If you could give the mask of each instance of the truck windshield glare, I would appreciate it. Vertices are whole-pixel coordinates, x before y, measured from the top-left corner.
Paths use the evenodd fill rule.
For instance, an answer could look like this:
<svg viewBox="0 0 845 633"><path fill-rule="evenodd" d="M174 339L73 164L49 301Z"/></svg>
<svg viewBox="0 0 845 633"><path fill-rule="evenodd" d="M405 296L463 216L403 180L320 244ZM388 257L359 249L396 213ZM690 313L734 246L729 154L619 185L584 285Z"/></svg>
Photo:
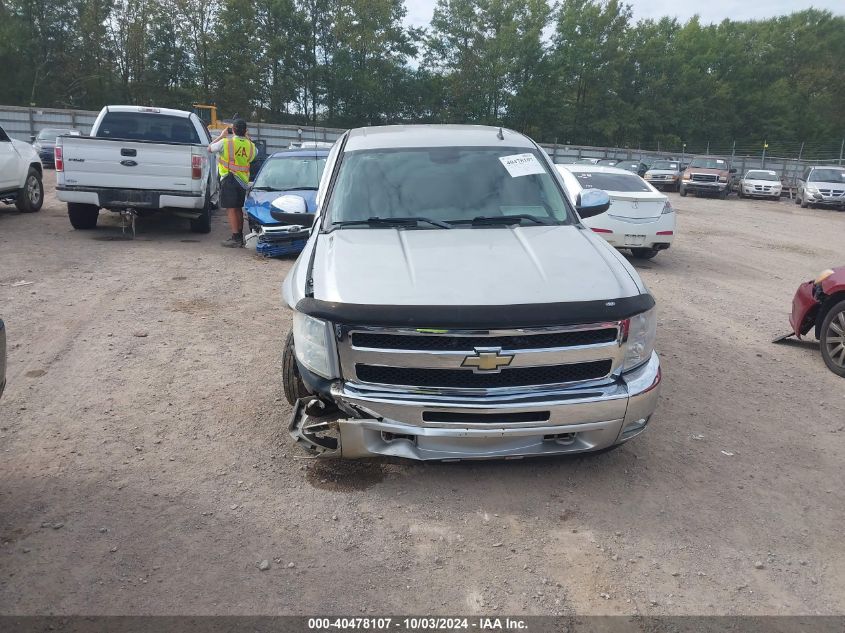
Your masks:
<svg viewBox="0 0 845 633"><path fill-rule="evenodd" d="M535 216L545 224L570 224L572 219L559 189L544 161L537 152L510 148L466 148L444 147L438 148L387 150L372 150L351 152L344 158L328 209L329 221L334 224L358 222L361 228L383 228L391 225L362 222L374 217L382 219L419 217L442 222L470 222L476 217L519 216ZM419 224L417 228L432 228L432 224Z"/></svg>

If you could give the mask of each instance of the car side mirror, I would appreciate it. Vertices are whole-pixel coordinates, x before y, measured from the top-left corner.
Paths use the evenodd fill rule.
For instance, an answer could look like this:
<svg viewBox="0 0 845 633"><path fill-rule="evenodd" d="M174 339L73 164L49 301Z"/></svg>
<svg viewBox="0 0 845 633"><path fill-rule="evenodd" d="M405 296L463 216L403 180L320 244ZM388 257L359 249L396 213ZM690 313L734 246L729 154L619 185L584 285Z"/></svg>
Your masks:
<svg viewBox="0 0 845 633"><path fill-rule="evenodd" d="M595 216L605 212L609 209L611 202L609 196L605 191L596 189L588 189L579 193L576 203L576 209L580 217L583 219Z"/></svg>
<svg viewBox="0 0 845 633"><path fill-rule="evenodd" d="M304 198L297 195L287 194L274 199L272 203L270 212L272 217L278 221L287 224L309 224L313 222L314 214L307 213L307 206Z"/></svg>

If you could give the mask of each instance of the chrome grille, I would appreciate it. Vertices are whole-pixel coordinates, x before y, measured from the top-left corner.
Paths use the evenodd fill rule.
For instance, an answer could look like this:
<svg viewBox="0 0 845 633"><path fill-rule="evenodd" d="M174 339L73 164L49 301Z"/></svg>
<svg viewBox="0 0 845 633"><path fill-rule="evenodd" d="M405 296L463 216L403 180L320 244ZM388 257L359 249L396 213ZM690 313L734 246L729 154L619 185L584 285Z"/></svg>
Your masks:
<svg viewBox="0 0 845 633"><path fill-rule="evenodd" d="M408 387L424 389L428 392L458 392L475 394L537 391L560 385L607 382L620 371L623 357L621 322L608 322L581 326L483 331L421 329L341 327L338 340L338 351L344 380L360 387L382 390L407 391ZM481 367L477 360L493 355L497 362L494 368Z"/></svg>
<svg viewBox="0 0 845 633"><path fill-rule="evenodd" d="M699 182L716 182L718 177L717 175L713 174L701 174L693 173L691 176L691 180Z"/></svg>

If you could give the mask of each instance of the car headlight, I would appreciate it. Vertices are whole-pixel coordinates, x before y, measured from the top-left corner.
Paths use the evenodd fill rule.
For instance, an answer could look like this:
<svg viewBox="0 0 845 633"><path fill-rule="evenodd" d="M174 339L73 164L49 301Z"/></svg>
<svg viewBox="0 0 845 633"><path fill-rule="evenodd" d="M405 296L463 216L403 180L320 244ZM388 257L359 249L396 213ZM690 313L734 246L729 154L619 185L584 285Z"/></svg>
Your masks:
<svg viewBox="0 0 845 633"><path fill-rule="evenodd" d="M293 333L296 358L305 368L325 378L332 378L336 377L335 363L333 361L332 331L330 323L295 311L293 319Z"/></svg>
<svg viewBox="0 0 845 633"><path fill-rule="evenodd" d="M805 188L808 193L818 193L818 188L809 185L805 187Z"/></svg>
<svg viewBox="0 0 845 633"><path fill-rule="evenodd" d="M814 283L816 286L835 273L832 269L826 269L819 274L814 281Z"/></svg>
<svg viewBox="0 0 845 633"><path fill-rule="evenodd" d="M655 307L645 312L632 317L628 321L628 326L625 356L623 364L623 372L632 370L648 361L652 354L656 337L657 319Z"/></svg>

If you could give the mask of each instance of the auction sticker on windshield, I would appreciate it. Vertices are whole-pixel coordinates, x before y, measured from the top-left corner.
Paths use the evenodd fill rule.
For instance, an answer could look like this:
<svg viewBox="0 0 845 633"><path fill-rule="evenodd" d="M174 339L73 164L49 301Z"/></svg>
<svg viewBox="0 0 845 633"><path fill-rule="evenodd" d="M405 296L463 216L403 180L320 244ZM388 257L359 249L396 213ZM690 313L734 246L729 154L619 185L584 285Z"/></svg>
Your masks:
<svg viewBox="0 0 845 633"><path fill-rule="evenodd" d="M511 177L517 177L535 174L542 174L546 173L544 168L533 154L529 153L524 153L520 154L499 157L500 161L509 173Z"/></svg>

